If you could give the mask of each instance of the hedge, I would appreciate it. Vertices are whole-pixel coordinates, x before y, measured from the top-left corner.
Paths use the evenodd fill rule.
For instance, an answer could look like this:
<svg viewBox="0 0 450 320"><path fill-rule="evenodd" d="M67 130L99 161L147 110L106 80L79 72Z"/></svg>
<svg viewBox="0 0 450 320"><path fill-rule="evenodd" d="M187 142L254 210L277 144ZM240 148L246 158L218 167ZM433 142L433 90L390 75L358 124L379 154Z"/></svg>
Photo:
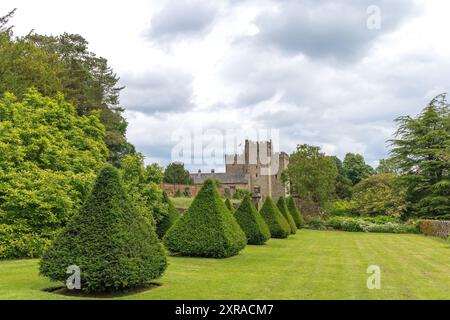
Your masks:
<svg viewBox="0 0 450 320"><path fill-rule="evenodd" d="M292 197L288 197L286 204L290 213L291 213L292 218L293 218L298 229L302 228L305 224L303 216L298 209Z"/></svg>
<svg viewBox="0 0 450 320"><path fill-rule="evenodd" d="M277 206L280 211L290 226L291 234L296 234L297 232L297 228L294 220L290 213L289 209L287 207L286 202L284 197L280 197L278 201L277 202Z"/></svg>
<svg viewBox="0 0 450 320"><path fill-rule="evenodd" d="M409 224L401 223L397 221L393 223L392 218L373 217L342 217L338 216L331 218L325 222L326 226L333 229L338 230L352 232L361 232L384 233L417 233L418 231L417 226L413 224Z"/></svg>
<svg viewBox="0 0 450 320"><path fill-rule="evenodd" d="M156 230L157 233L160 239L164 238L163 237L173 224L179 219L180 215L180 214L173 204L171 200L169 198L166 192L164 190L162 199L163 203L167 205L168 209L167 213L158 224Z"/></svg>
<svg viewBox="0 0 450 320"><path fill-rule="evenodd" d="M270 197L267 197L260 211L260 213L263 218L268 226L271 233L271 238L286 238L291 234L291 229L288 223Z"/></svg>
<svg viewBox="0 0 450 320"><path fill-rule="evenodd" d="M262 217L258 212L249 196L245 196L241 204L234 214L235 218L246 235L248 244L261 245L265 243L271 236L269 228Z"/></svg>
<svg viewBox="0 0 450 320"><path fill-rule="evenodd" d="M67 268L72 265L78 266L81 271L81 290L89 292L105 292L116 291L134 287L147 283L161 276L167 267L167 263L164 250L158 239L154 229L144 217L140 215L125 193L118 171L110 165L106 165L100 172L93 188L85 203L78 214L71 218L67 226L57 237L43 257L40 264L40 273L55 281L65 281L68 277Z"/></svg>
<svg viewBox="0 0 450 320"><path fill-rule="evenodd" d="M0 224L0 259L36 258L41 256L51 242L50 238L38 234L23 226L17 225Z"/></svg>
<svg viewBox="0 0 450 320"><path fill-rule="evenodd" d="M186 256L196 256L203 257L224 258L238 254L245 246L247 242L246 236L233 216L229 211L217 192L215 183L211 180L207 180L184 215L168 231L163 240L166 247L171 252Z"/></svg>
<svg viewBox="0 0 450 320"><path fill-rule="evenodd" d="M428 236L432 236L439 237L445 239L449 238L450 236L450 221L436 220L423 220L419 221L419 228L422 233Z"/></svg>

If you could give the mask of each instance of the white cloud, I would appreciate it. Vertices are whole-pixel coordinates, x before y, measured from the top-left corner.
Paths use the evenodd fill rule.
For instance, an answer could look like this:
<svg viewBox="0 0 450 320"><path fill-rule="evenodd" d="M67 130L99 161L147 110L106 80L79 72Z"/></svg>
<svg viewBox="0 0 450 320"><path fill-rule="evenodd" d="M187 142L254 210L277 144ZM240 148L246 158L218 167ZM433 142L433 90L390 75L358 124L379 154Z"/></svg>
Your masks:
<svg viewBox="0 0 450 320"><path fill-rule="evenodd" d="M310 0L295 4L290 0L281 2L272 0L215 1L213 7L209 1L192 0L158 2L141 0L124 3L120 1L89 1L67 2L19 0L2 0L2 8L18 8L14 24L19 33L24 34L33 29L40 33L58 34L65 31L82 34L89 42L92 50L108 59L126 87L122 98L129 124L128 138L148 157L147 161L169 162L174 143L171 139L172 133L179 128L193 130L201 124L204 129L215 128L222 130L235 128L244 133L256 128L280 129L282 149L291 153L297 144L309 143L321 146L328 152L342 156L347 152L362 152L372 165L387 154L386 142L395 130L393 119L400 115L417 114L434 95L450 89L450 43L446 41L449 22L450 3L445 0L404 2L379 1L386 23L376 35L359 26L366 13L365 6L375 1L350 2L346 1L334 6L331 1L319 2ZM417 3L420 11L410 11L409 3ZM308 12L315 18L297 21ZM325 8L335 15L330 16L316 8ZM344 9L345 16L335 13Z"/></svg>

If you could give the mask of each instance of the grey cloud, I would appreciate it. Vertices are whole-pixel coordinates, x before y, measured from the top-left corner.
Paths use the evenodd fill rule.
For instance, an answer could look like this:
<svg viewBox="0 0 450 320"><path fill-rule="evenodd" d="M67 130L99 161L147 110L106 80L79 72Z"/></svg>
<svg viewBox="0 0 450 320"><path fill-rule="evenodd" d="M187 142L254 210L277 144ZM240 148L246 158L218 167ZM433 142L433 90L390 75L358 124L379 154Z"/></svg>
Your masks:
<svg viewBox="0 0 450 320"><path fill-rule="evenodd" d="M126 86L122 94L122 102L127 110L138 111L149 114L159 113L183 112L193 108L192 98L193 94L192 81L192 76L175 70L162 69L162 70L144 73L140 75L126 75L121 79L121 83Z"/></svg>
<svg viewBox="0 0 450 320"><path fill-rule="evenodd" d="M333 58L337 60L347 62L359 57L370 46L373 41L383 34L391 31L413 13L417 11L418 6L414 1L406 0L383 0L333 1L329 0L321 1L308 0L302 1L279 1L278 11L263 13L257 17L255 22L260 31L254 38L260 46L271 46L291 54L297 54L301 53L314 58ZM381 10L381 30L368 30L367 25L367 8L372 5L377 5Z"/></svg>
<svg viewBox="0 0 450 320"><path fill-rule="evenodd" d="M217 9L208 2L207 3L196 0L171 0L164 6L162 10L151 18L151 27L147 34L148 38L152 40L164 41L170 41L185 36L191 36L205 31L212 23L214 21L217 14Z"/></svg>

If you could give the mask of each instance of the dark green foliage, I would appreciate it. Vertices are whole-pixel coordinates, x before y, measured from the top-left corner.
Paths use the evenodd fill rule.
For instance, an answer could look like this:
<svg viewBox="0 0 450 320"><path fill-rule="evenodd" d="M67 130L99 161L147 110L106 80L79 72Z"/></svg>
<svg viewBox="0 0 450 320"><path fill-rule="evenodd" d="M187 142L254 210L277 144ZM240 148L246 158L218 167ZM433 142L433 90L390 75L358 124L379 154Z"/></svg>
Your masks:
<svg viewBox="0 0 450 320"><path fill-rule="evenodd" d="M375 173L375 171L370 165L366 164L363 156L359 154L347 153L344 159L343 164L343 168L344 174L347 178L351 180L352 184L355 185L364 179Z"/></svg>
<svg viewBox="0 0 450 320"><path fill-rule="evenodd" d="M193 184L193 180L190 175L189 171L186 170L183 163L175 162L174 163L170 163L165 170L164 175L164 183L178 184L191 185Z"/></svg>
<svg viewBox="0 0 450 320"><path fill-rule="evenodd" d="M263 219L258 212L249 196L246 196L239 207L236 211L234 216L247 237L248 244L261 245L265 243L271 236L269 228Z"/></svg>
<svg viewBox="0 0 450 320"><path fill-rule="evenodd" d="M235 209L233 205L229 199L228 197L225 201L225 204L228 209L231 213L235 213Z"/></svg>
<svg viewBox="0 0 450 320"><path fill-rule="evenodd" d="M246 245L246 237L233 216L226 207L219 195L214 182L211 180L207 180L187 211L169 230L164 238L164 243L171 252L189 256L198 256L205 257L224 258L238 254Z"/></svg>
<svg viewBox="0 0 450 320"><path fill-rule="evenodd" d="M272 238L286 238L290 235L291 229L288 223L270 197L267 197L260 211L261 216L265 221L269 228Z"/></svg>
<svg viewBox="0 0 450 320"><path fill-rule="evenodd" d="M283 176L283 180L291 185L291 193L296 194L306 201L311 201L319 206L324 207L330 201L335 198L336 184L336 179L338 175L335 159L324 154L319 147L304 144L297 146L297 150L291 154L288 167Z"/></svg>
<svg viewBox="0 0 450 320"><path fill-rule="evenodd" d="M165 203L168 207L168 212L164 215L162 219L157 226L156 230L158 235L161 240L163 237L173 224L180 218L180 214L173 204L170 200L166 192L164 190L163 195L163 203Z"/></svg>
<svg viewBox="0 0 450 320"><path fill-rule="evenodd" d="M288 209L291 214L292 218L293 218L298 229L302 228L303 227L305 223L304 222L303 216L300 212L295 203L293 198L292 197L288 197L286 204Z"/></svg>
<svg viewBox="0 0 450 320"><path fill-rule="evenodd" d="M127 197L117 170L109 165L102 169L98 176L92 191L79 213L72 218L65 229L59 235L44 255L40 265L40 272L52 280L59 281L65 281L68 276L65 272L70 265L80 266L82 290L92 292L116 291L147 283L161 276L167 265L164 249L158 241L155 231L152 227L138 212Z"/></svg>
<svg viewBox="0 0 450 320"><path fill-rule="evenodd" d="M280 211L290 226L291 234L296 234L297 230L296 224L292 216L291 215L289 210L286 204L285 198L281 196L277 202L277 206Z"/></svg>
<svg viewBox="0 0 450 320"><path fill-rule="evenodd" d="M450 211L450 106L446 100L446 94L437 96L415 119L408 116L397 118L399 128L393 140L392 158L400 174L399 181L406 191L406 199L410 204L408 210L409 214L421 216L436 216L447 215Z"/></svg>

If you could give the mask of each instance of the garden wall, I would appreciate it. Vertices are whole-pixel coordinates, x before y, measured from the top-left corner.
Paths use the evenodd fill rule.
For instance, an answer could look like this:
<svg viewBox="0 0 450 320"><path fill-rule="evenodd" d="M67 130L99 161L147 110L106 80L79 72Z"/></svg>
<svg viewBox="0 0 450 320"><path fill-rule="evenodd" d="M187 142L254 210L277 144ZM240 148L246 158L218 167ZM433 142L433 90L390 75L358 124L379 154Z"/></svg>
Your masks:
<svg viewBox="0 0 450 320"><path fill-rule="evenodd" d="M449 237L450 233L450 221L428 220L420 220L419 225L420 231L424 234L428 236L433 236L442 238L446 239Z"/></svg>

